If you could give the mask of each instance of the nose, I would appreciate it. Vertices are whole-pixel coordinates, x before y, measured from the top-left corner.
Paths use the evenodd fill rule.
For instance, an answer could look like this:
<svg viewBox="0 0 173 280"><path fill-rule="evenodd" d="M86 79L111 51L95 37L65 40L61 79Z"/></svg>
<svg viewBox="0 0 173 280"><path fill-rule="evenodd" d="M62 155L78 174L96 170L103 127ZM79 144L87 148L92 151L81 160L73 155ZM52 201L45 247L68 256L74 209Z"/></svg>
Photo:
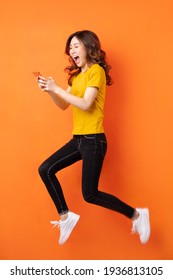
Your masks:
<svg viewBox="0 0 173 280"><path fill-rule="evenodd" d="M75 49L73 48L71 48L70 51L70 55L73 55L75 53Z"/></svg>

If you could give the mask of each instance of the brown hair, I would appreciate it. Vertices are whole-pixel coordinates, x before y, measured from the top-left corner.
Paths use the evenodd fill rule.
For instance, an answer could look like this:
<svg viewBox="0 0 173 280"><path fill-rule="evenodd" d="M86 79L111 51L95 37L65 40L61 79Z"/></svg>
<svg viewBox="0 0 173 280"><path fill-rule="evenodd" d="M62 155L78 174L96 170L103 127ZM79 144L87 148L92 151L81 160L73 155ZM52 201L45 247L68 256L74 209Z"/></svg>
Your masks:
<svg viewBox="0 0 173 280"><path fill-rule="evenodd" d="M69 53L70 47L70 43L73 37L75 37L80 41L81 41L85 48L87 53L87 57L86 58L88 62L93 64L96 63L100 65L104 70L106 75L106 84L108 85L112 85L112 79L109 73L111 66L107 64L106 57L106 52L101 49L101 45L98 36L93 32L88 30L84 30L82 31L78 31L70 35L66 43L65 52L69 57L69 61L71 65L66 67L65 70L68 74L68 84L71 85L72 83L72 77L78 75L81 70L80 69L75 63L73 59L70 57Z"/></svg>

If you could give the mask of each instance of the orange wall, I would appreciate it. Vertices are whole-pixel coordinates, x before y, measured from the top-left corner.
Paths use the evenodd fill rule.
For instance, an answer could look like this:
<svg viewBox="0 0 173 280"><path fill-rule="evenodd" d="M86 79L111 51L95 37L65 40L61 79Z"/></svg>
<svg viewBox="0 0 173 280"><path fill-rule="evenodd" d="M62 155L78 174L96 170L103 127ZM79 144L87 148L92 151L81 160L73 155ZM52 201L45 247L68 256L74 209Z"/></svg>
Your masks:
<svg viewBox="0 0 173 280"><path fill-rule="evenodd" d="M172 17L173 1L149 0L145 1L131 0L109 0L105 2L89 0L85 1L59 1L55 0L29 1L7 1L1 0L0 32L1 36L0 60L1 72L0 78L1 110L1 176L0 199L0 259L173 259L173 230L172 219L173 205L172 201L173 191L173 137L172 114L173 91L172 74L173 56ZM148 245L141 245L137 236L130 236L131 224L128 219L114 212L87 204L83 199L81 193L81 164L77 163L59 174L70 209L82 215L80 221L67 243L60 247L57 242L59 234L56 229L52 230L49 221L57 218L56 210L38 174L37 169L41 162L68 140L71 136L71 110L64 112L60 111L46 94L40 92L31 71L41 71L44 75L53 76L60 86L66 87L66 76L62 69L68 64L64 52L64 45L69 34L80 29L91 29L98 34L112 66L112 74L115 84L107 90L105 114L105 129L109 143L109 147L100 183L102 189L110 192L135 207L150 207L152 232Z"/></svg>

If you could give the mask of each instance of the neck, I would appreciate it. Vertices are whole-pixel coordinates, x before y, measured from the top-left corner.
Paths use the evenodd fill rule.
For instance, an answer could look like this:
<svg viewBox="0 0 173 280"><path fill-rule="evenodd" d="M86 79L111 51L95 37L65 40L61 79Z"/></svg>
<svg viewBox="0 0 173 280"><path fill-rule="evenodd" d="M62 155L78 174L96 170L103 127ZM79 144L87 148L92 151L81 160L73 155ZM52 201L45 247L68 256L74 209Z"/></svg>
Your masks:
<svg viewBox="0 0 173 280"><path fill-rule="evenodd" d="M88 68L92 66L91 62L90 64L88 64L86 63L82 68L81 66L81 71L82 73L86 72Z"/></svg>

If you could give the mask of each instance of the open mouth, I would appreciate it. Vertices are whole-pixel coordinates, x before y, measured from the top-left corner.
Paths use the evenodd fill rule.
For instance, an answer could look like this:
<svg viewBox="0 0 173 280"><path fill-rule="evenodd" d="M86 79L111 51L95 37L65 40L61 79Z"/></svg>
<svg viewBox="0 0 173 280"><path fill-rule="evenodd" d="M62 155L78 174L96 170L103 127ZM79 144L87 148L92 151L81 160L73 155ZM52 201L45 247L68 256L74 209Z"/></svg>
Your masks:
<svg viewBox="0 0 173 280"><path fill-rule="evenodd" d="M80 60L79 56L75 56L74 58L73 56L73 60L74 60L76 64L79 64Z"/></svg>

